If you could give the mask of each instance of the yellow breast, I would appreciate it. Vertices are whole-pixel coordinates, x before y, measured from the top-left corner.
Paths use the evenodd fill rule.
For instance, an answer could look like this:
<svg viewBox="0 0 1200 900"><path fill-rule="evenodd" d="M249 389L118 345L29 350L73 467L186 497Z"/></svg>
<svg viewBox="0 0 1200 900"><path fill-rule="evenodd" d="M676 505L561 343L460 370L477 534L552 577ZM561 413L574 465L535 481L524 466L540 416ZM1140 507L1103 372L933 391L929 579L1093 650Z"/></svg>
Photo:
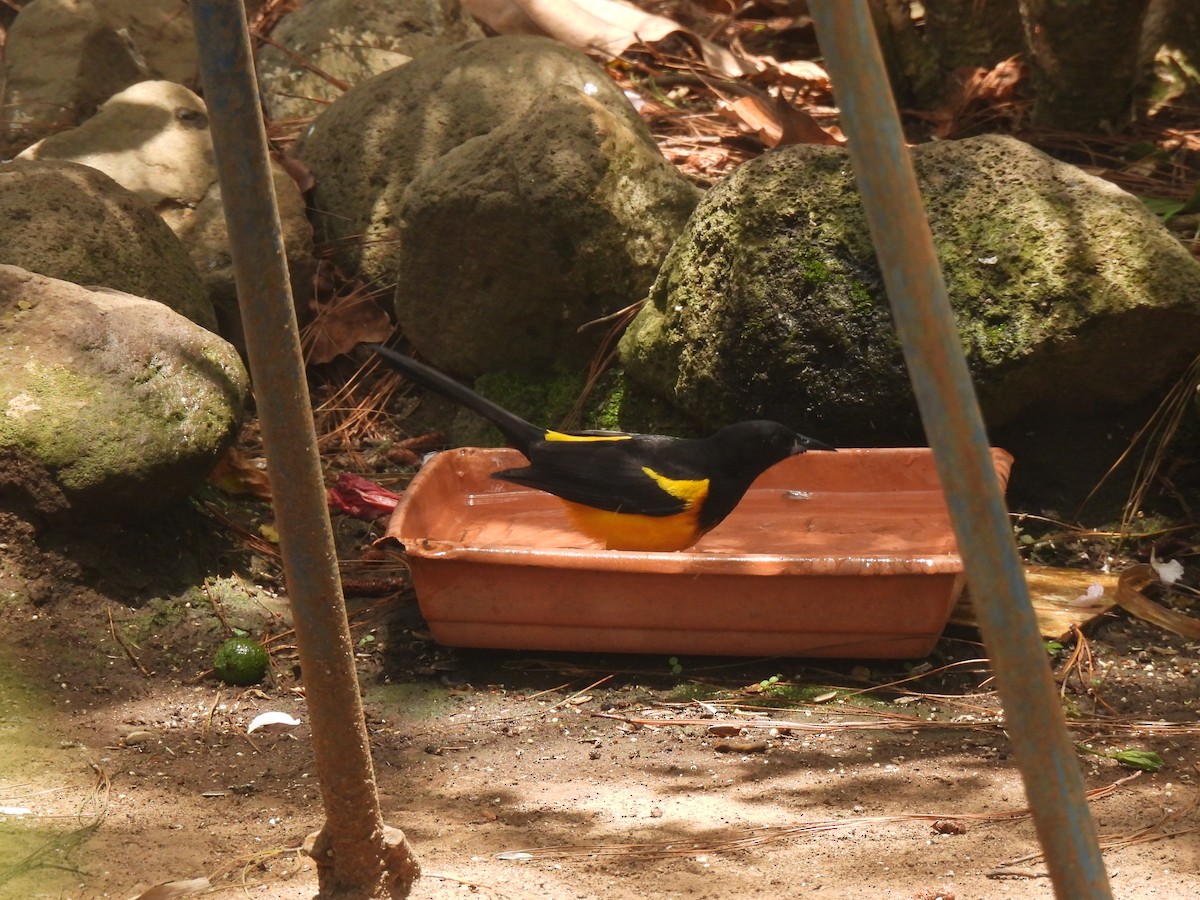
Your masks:
<svg viewBox="0 0 1200 900"><path fill-rule="evenodd" d="M566 502L567 512L573 526L582 533L604 543L606 549L644 551L678 551L691 546L700 536L697 523L697 510L691 509L675 516L661 517L613 512Z"/></svg>

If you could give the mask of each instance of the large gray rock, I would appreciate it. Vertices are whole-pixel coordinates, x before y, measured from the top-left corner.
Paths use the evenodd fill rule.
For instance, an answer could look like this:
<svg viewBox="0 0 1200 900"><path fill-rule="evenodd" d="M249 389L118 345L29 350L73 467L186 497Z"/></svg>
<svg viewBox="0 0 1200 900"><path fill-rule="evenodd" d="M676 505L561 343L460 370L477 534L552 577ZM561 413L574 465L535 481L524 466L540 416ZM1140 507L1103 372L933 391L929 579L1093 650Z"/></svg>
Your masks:
<svg viewBox="0 0 1200 900"><path fill-rule="evenodd" d="M434 48L483 37L482 29L463 11L460 0L323 0L303 4L283 18L271 33L272 44L265 45L259 50L256 67L267 112L272 120L303 120L317 115L345 89L334 82L352 86Z"/></svg>
<svg viewBox="0 0 1200 900"><path fill-rule="evenodd" d="M710 426L749 416L773 417L840 444L921 441L920 426L847 155L837 148L793 146L754 159L709 192L665 263L648 302L622 341L621 357L629 376ZM963 342L989 427L1030 427L1106 417L1150 394L1184 371L1200 344L1200 267L1136 197L1013 139L992 136L915 147L914 160Z"/></svg>
<svg viewBox="0 0 1200 900"><path fill-rule="evenodd" d="M0 264L0 444L0 491L6 507L48 515L66 512L85 517L142 516L178 499L200 484L238 431L248 379L233 346L157 302L105 289L93 290Z"/></svg>
<svg viewBox="0 0 1200 900"><path fill-rule="evenodd" d="M119 32L126 45L132 48L144 71L144 77L181 83L194 88L200 87L199 66L199 53L195 38L192 5L188 0L94 0L104 20ZM249 0L245 4L248 16L252 9L262 5L262 0Z"/></svg>
<svg viewBox="0 0 1200 900"><path fill-rule="evenodd" d="M37 139L88 119L100 103L130 85L148 79L164 79L197 86L199 81L192 12L188 0L33 0L22 8L9 33L6 51L3 103L0 107L0 119L5 125L5 149L20 149Z"/></svg>
<svg viewBox="0 0 1200 900"><path fill-rule="evenodd" d="M159 301L205 328L215 330L217 321L196 267L172 231L144 200L96 169L70 162L17 160L0 166L0 262L78 284L103 286Z"/></svg>
<svg viewBox="0 0 1200 900"><path fill-rule="evenodd" d="M47 137L22 152L18 158L33 160L66 160L98 169L143 198L173 227L197 204L217 177L206 105L201 98L185 86L161 80L141 81L107 99L96 114L78 127Z"/></svg>
<svg viewBox="0 0 1200 900"><path fill-rule="evenodd" d="M426 355L448 369L467 374L499 370L542 373L564 363L576 371L595 348L604 328L578 331L585 323L627 306L644 295L699 195L658 152L649 150L625 120L572 89L559 88L543 99L536 114L509 122L452 150L411 182L399 210L403 225L398 243L397 319L406 337Z"/></svg>
<svg viewBox="0 0 1200 900"><path fill-rule="evenodd" d="M27 149L17 158L35 160L69 160L101 171L149 203L182 242L202 278L223 335L241 349L244 345L229 243L206 106L201 98L184 86L166 81L141 81L107 100L96 115L77 127L42 140ZM298 314L303 319L311 295L312 275L315 269L311 224L307 218L305 201L299 187L280 165L273 163L273 179Z"/></svg>
<svg viewBox="0 0 1200 900"><path fill-rule="evenodd" d="M319 118L298 152L317 177L314 200L318 236L340 249L343 265L380 284L397 284L397 312L405 331L432 361L467 375L490 368L541 369L564 360L577 367L583 347L593 347L602 331L579 337L577 327L643 297L657 266L699 195L662 157L644 125L614 82L584 54L541 37L500 37L437 50L353 88Z"/></svg>
<svg viewBox="0 0 1200 900"><path fill-rule="evenodd" d="M46 135L76 124L91 114L107 97L146 77L133 49L91 0L34 0L23 7L9 30L6 44L3 89L0 99L0 122L3 126L3 151L21 148Z"/></svg>
<svg viewBox="0 0 1200 900"><path fill-rule="evenodd" d="M414 61L369 79L341 96L314 123L292 152L308 165L317 181L312 195L318 241L334 244L345 267L385 283L396 280L395 242L400 224L398 209L407 186L421 171L464 142L534 112L549 91L563 84L587 94L643 132L648 146L654 143L621 91L586 55L543 37L497 37L430 51Z"/></svg>
<svg viewBox="0 0 1200 900"><path fill-rule="evenodd" d="M199 271L217 316L219 333L244 353L245 343L225 210L219 181L214 180L198 203L175 223L176 233ZM306 201L294 179L277 162L272 161L270 167L294 303L299 322L308 320L317 263L314 254L312 225L308 218Z"/></svg>

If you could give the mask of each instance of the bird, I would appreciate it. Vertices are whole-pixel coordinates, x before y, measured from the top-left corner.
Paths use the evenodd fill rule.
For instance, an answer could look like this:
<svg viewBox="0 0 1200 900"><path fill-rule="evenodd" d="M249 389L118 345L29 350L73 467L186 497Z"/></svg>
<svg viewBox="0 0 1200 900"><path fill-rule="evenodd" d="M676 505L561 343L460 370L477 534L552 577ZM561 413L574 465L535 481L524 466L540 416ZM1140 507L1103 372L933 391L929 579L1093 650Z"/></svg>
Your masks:
<svg viewBox="0 0 1200 900"><path fill-rule="evenodd" d="M835 448L774 421L756 420L736 422L700 439L610 431L559 431L538 427L479 394L440 371L385 346L367 342L366 347L411 380L437 392L491 421L528 460L530 465L491 473L493 478L550 493L565 501L568 517L575 529L602 543L609 550L667 552L687 549L732 513L755 479L775 463L810 450L831 451Z"/></svg>

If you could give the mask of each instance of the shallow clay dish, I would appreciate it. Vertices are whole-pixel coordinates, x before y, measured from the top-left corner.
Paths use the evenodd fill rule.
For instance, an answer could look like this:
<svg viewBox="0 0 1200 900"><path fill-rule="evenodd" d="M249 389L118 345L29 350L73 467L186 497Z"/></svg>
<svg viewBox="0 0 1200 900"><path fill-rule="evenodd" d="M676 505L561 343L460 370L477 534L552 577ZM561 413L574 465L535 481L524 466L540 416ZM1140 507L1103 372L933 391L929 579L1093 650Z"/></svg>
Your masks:
<svg viewBox="0 0 1200 900"><path fill-rule="evenodd" d="M945 503L929 449L854 449L806 454L783 461L758 479L736 511L687 551L656 553L606 550L572 529L557 497L489 478L492 472L525 464L515 450L466 448L436 454L417 474L396 510L387 533L405 546L420 607L435 640L448 646L675 654L912 658L930 653L965 582ZM1004 450L991 451L1002 490L1013 460Z"/></svg>

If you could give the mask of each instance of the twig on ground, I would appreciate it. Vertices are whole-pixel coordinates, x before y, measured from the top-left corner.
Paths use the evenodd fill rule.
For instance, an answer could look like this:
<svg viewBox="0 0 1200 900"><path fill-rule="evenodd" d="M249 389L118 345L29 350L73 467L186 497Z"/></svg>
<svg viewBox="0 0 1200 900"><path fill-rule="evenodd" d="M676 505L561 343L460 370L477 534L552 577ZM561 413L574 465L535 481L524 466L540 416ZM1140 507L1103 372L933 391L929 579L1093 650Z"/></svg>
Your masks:
<svg viewBox="0 0 1200 900"><path fill-rule="evenodd" d="M142 675L146 677L151 677L153 673L148 670L138 659L134 653L131 647L116 628L112 612L111 605L106 608L110 632L114 639L122 648L126 655Z"/></svg>

